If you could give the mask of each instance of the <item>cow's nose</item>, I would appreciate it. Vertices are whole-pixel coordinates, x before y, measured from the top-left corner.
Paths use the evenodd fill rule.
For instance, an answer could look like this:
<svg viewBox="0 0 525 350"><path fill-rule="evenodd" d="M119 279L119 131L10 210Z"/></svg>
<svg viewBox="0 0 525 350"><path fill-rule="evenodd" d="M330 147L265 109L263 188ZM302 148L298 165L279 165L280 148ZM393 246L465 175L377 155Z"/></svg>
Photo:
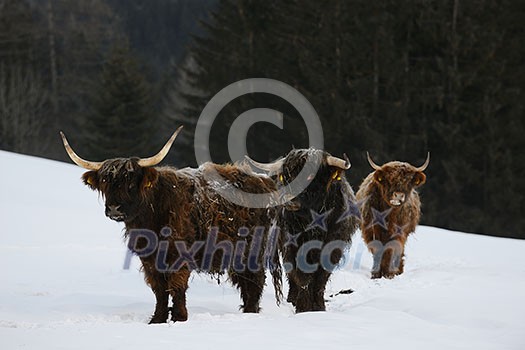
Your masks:
<svg viewBox="0 0 525 350"><path fill-rule="evenodd" d="M405 193L399 192L394 192L393 195L393 199L400 200L398 201L404 202L405 200Z"/></svg>
<svg viewBox="0 0 525 350"><path fill-rule="evenodd" d="M399 206L403 204L405 200L405 194L401 192L393 192L391 197L390 201L389 201L392 206Z"/></svg>
<svg viewBox="0 0 525 350"><path fill-rule="evenodd" d="M106 216L110 217L121 216L122 214L119 209L120 209L121 206L119 205L106 205Z"/></svg>

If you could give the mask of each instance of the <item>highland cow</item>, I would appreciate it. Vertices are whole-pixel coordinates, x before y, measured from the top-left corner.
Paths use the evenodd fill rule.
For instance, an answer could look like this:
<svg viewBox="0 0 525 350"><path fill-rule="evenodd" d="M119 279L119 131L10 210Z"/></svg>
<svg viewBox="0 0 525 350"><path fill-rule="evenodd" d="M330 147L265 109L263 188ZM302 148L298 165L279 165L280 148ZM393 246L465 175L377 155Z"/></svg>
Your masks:
<svg viewBox="0 0 525 350"><path fill-rule="evenodd" d="M408 236L415 231L421 215L420 200L416 188L424 184L426 180L426 176L423 172L429 164L430 153L423 165L419 167L415 167L406 162L393 161L380 166L374 163L367 152L368 161L374 171L367 176L361 184L356 196L358 201L362 217L361 228L363 238L374 258L374 265L372 271L372 278L392 278L396 275L402 274L404 270L404 249Z"/></svg>
<svg viewBox="0 0 525 350"><path fill-rule="evenodd" d="M341 261L344 251L350 245L352 235L357 229L359 212L355 204L354 192L345 177L345 171L351 166L345 154L345 160L332 156L324 151L312 149L296 149L289 152L287 156L272 164L263 164L251 161L255 166L267 171L275 180L278 187L287 189L287 191L294 194L295 198L280 209L277 220L282 231L280 247L289 285L287 300L295 306L296 312L322 311L326 309L324 296L326 285L335 266ZM294 193L293 182L301 171L306 171L308 186L299 193ZM329 269L323 262L328 261ZM318 169L313 164L319 164Z"/></svg>
<svg viewBox="0 0 525 350"><path fill-rule="evenodd" d="M215 235L213 243L218 254L214 254L207 272L221 275L226 267L230 280L240 291L243 312L260 312L259 304L266 278L262 249L254 254L260 269L247 269L246 251L256 239L261 247L266 243L268 234L256 236L254 228L268 230L275 215L272 208L253 208L229 202L217 192L216 184L208 183L206 175L212 172L224 179L224 184L253 193L273 193L276 184L270 178L252 173L238 166L206 163L197 169L178 169L171 167L155 167L165 157L181 128L179 128L157 155L146 159L136 158L109 159L102 162L87 161L76 155L62 133L63 142L69 156L78 165L89 170L81 176L86 185L102 194L105 200L105 213L110 219L125 223L126 235L136 229L152 231L160 240L168 241L168 248L161 252L157 246L151 254L145 256L139 255L146 281L156 297L156 305L150 323L166 323L171 309L171 321L185 321L188 317L186 306L186 291L191 270L200 268L206 257L202 250L192 251L194 267L190 263L181 265L175 270L159 270L159 252L162 257L161 261L171 267L181 256L180 245L193 248L195 242L207 241L212 231ZM274 263L272 272L278 303L281 293L281 277L279 263ZM245 260L236 262L236 268L223 262L231 257L233 243L236 248L244 248L240 255ZM148 243L142 238L137 240L136 250L142 249ZM173 307L169 308L169 295L173 302ZM189 248L183 252L188 256Z"/></svg>

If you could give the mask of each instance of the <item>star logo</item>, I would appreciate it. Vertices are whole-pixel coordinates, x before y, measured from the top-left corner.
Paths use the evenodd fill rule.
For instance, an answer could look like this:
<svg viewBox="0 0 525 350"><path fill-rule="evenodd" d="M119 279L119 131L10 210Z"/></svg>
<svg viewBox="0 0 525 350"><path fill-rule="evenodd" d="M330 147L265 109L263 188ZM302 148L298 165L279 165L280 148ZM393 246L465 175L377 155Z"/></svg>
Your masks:
<svg viewBox="0 0 525 350"><path fill-rule="evenodd" d="M402 226L395 224L394 227L394 232L393 232L391 237L394 238L399 236L403 236L405 230L408 225L409 224L402 225Z"/></svg>
<svg viewBox="0 0 525 350"><path fill-rule="evenodd" d="M306 229L306 231L318 227L325 232L328 230L326 220L329 215L332 211L334 209L330 209L330 210L325 212L321 214L318 213L313 210L310 210L312 218L312 222L310 223Z"/></svg>
<svg viewBox="0 0 525 350"><path fill-rule="evenodd" d="M362 218L360 210L361 205L366 201L366 198L360 201L357 201L345 195L346 208L337 221L337 223L339 223L347 219L348 218L354 217L358 219L361 222Z"/></svg>
<svg viewBox="0 0 525 350"><path fill-rule="evenodd" d="M385 229L386 230L388 230L388 226L386 218L387 218L390 213L392 209L391 208L381 212L381 211L376 210L375 208L371 208L373 217L370 227L377 225L378 225Z"/></svg>
<svg viewBox="0 0 525 350"><path fill-rule="evenodd" d="M293 235L288 232L286 234L286 241L284 244L285 248L286 247L290 245L297 247L298 247L298 243L297 241L302 232L301 232L297 234Z"/></svg>

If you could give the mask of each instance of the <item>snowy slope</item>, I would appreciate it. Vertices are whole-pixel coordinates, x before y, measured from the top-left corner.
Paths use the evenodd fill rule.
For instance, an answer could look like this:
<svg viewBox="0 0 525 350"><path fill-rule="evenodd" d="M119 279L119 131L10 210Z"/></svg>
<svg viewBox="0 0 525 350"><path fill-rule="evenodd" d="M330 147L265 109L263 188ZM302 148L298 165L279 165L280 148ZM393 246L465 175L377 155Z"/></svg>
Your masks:
<svg viewBox="0 0 525 350"><path fill-rule="evenodd" d="M81 168L56 162L0 152L0 220L2 224L0 249L0 349L156 349L160 348L187 349L316 349L327 347L334 349L505 349L525 349L525 241L478 236L421 226L408 242L405 274L393 280L369 280L371 258L357 234L344 267L335 273L328 287L328 312L295 315L290 304L275 305L272 286L265 290L262 314L244 315L238 311L239 295L227 282L220 285L204 275L193 275L188 294L189 321L181 323L146 325L155 303L153 295L143 281L137 261L133 259L130 270L124 270L125 247L122 237L123 226L104 217L102 200L80 182ZM329 298L329 295L349 287L356 293Z"/></svg>

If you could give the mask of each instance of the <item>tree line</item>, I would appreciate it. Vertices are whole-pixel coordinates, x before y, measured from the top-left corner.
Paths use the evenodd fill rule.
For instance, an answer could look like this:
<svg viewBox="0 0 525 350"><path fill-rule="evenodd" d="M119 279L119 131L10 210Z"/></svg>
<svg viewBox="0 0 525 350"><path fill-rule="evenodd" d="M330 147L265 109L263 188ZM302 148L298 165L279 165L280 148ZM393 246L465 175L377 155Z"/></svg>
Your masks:
<svg viewBox="0 0 525 350"><path fill-rule="evenodd" d="M26 1L0 0L0 148L64 160L56 135L57 126L68 131L83 156L97 160L118 155L146 155L155 151L181 122L186 128L169 160L178 165L194 165L193 130L202 109L213 95L232 82L253 77L277 79L294 87L310 101L322 120L326 150L339 157L345 151L354 163L347 175L355 189L370 170L365 157L368 150L378 164L395 159L421 164L429 150L432 154L427 183L422 190L423 224L502 236L525 238L525 186L521 180L524 171L525 143L523 48L525 4L509 0L447 0L367 1L361 0L221 1L93 1L85 7L71 0ZM261 122L250 129L247 145L249 153L259 161L269 161L286 153L291 147L307 147L307 129L295 109L279 97L258 93L233 100L217 117L210 141L214 161L228 161L226 138L229 126L240 113L255 107L275 108L284 114L284 131Z"/></svg>
<svg viewBox="0 0 525 350"><path fill-rule="evenodd" d="M163 133L161 113L165 91L177 74L178 65L182 58L191 32L199 33L198 19L204 17L214 1L206 0L183 1L179 0L94 0L89 2L70 0L0 0L0 149L65 160L57 136L58 130L65 130L88 156L100 159L126 153L143 154L153 151L161 142L156 140Z"/></svg>

